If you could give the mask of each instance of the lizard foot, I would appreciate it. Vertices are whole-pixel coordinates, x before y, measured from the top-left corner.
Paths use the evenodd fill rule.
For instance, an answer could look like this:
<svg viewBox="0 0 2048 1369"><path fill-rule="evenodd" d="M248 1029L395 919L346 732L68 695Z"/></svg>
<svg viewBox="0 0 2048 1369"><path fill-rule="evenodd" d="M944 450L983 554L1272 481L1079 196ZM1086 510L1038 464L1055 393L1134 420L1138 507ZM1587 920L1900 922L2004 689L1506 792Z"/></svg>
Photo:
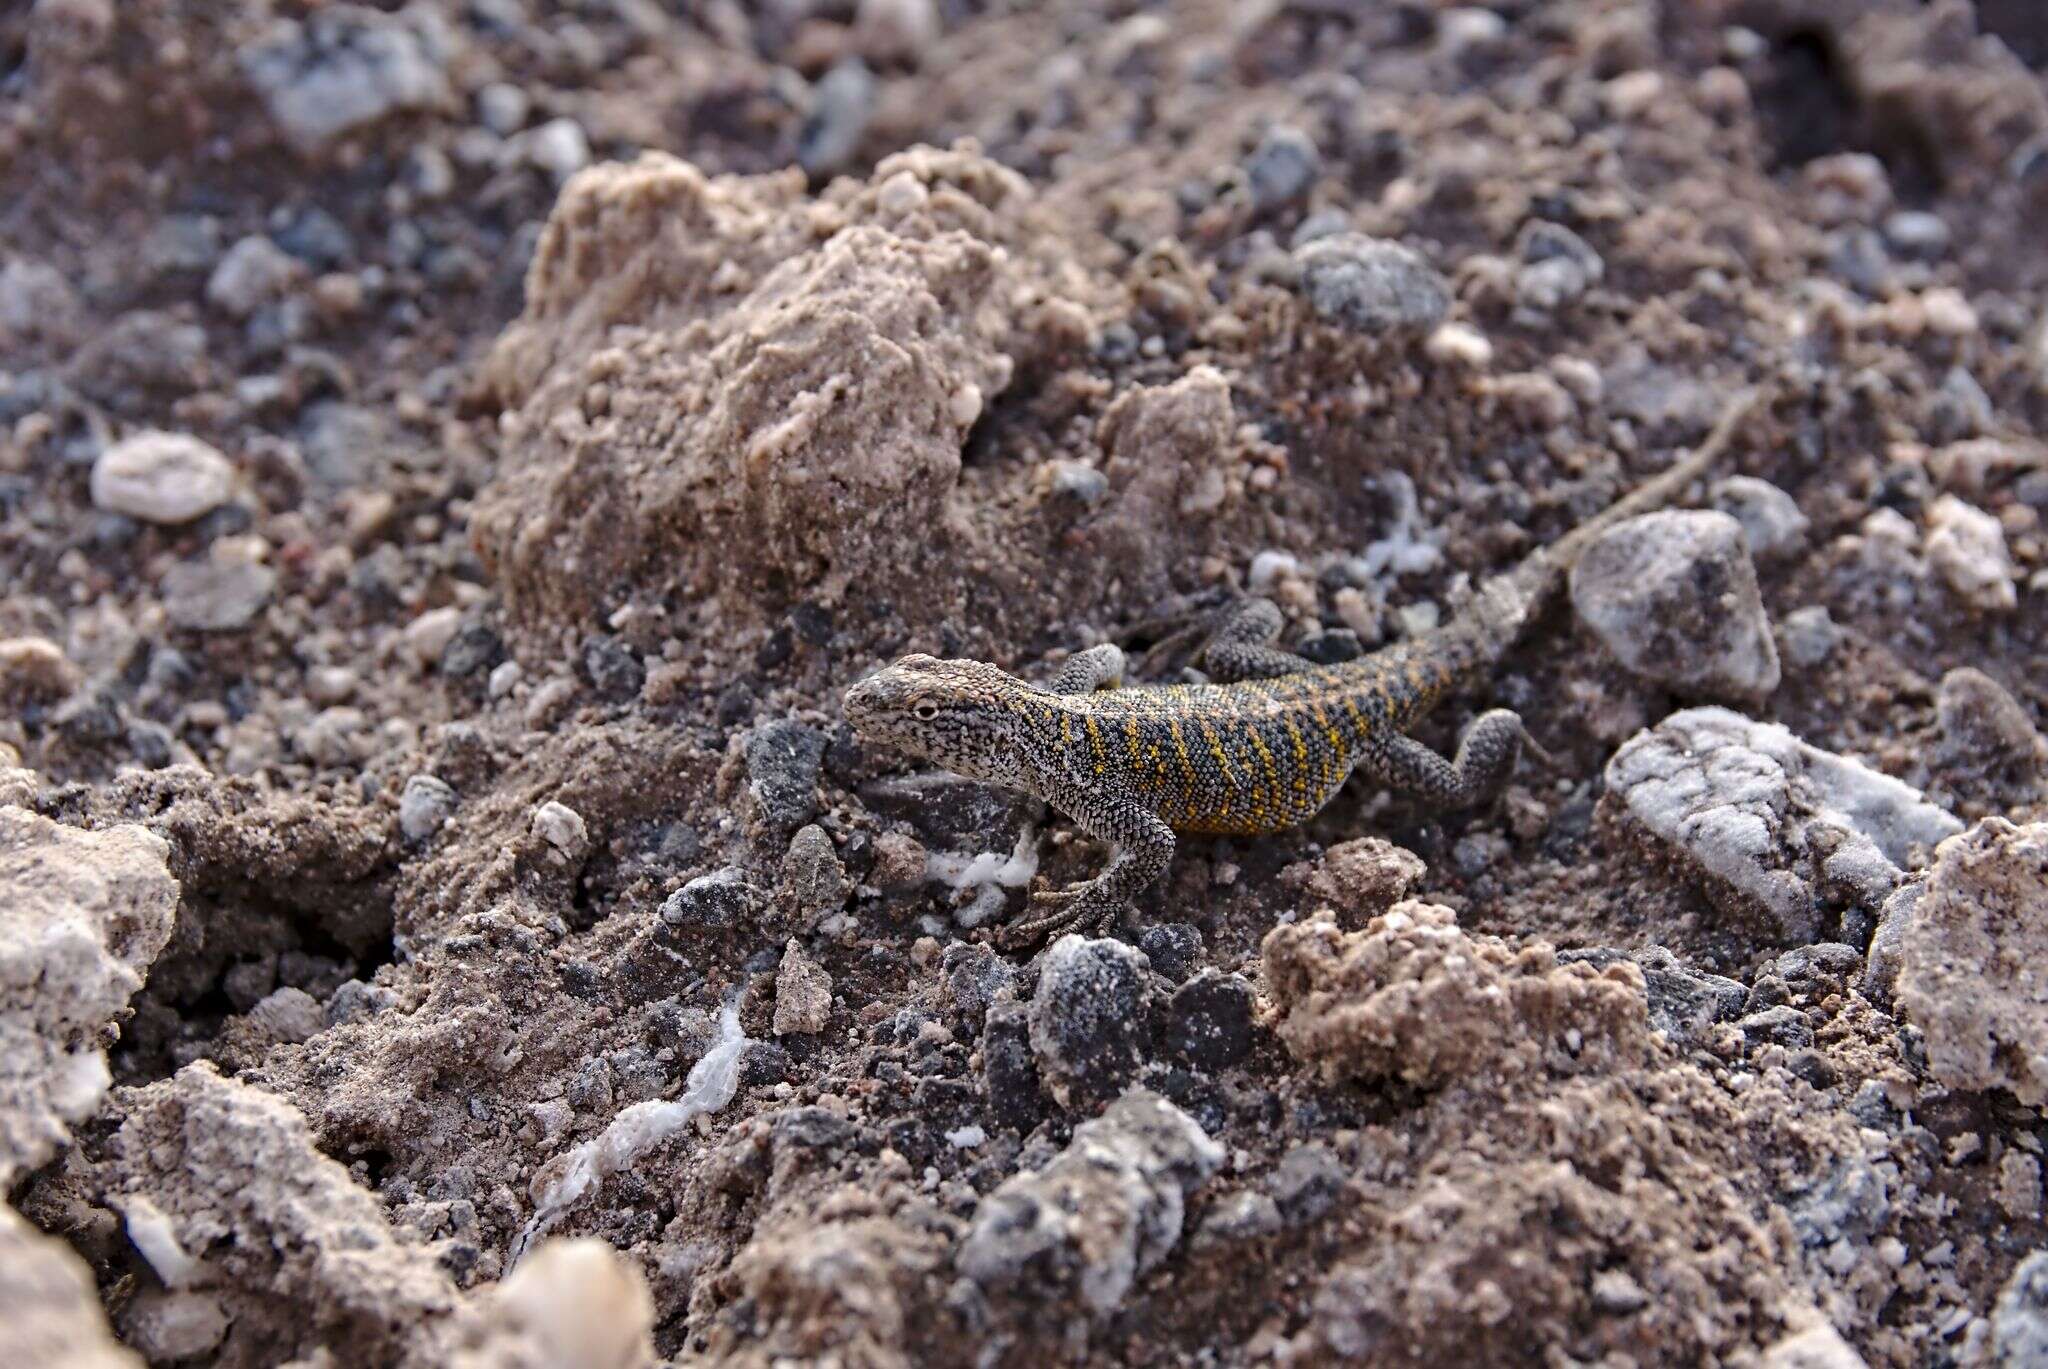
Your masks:
<svg viewBox="0 0 2048 1369"><path fill-rule="evenodd" d="M1069 931L1099 930L1115 915L1116 908L1101 909L1091 881L1058 890L1039 890L1032 892L1025 912L999 932L999 941L1005 949L1016 950L1027 949Z"/></svg>

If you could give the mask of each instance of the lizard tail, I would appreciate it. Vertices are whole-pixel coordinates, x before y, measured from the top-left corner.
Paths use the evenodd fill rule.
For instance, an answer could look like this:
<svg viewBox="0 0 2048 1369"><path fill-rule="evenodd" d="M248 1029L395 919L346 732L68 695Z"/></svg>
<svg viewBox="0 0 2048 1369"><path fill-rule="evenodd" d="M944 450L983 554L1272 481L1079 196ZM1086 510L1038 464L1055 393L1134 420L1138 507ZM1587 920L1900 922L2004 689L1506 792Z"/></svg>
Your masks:
<svg viewBox="0 0 2048 1369"><path fill-rule="evenodd" d="M1723 410L1705 439L1692 451L1550 544L1529 555L1517 568L1483 582L1472 606L1458 622L1470 625L1477 653L1490 661L1510 647L1587 547L1607 530L1630 518L1660 509L1678 498L1692 482L1717 465L1765 392L1755 387L1736 395Z"/></svg>

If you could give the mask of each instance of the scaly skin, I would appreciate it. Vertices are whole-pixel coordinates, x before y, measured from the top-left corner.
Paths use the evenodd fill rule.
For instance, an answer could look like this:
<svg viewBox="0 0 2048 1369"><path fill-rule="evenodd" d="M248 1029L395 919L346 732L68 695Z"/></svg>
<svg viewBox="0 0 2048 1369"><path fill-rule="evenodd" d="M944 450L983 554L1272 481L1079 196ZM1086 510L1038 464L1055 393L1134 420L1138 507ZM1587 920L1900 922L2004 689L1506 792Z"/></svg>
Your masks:
<svg viewBox="0 0 2048 1369"><path fill-rule="evenodd" d="M848 690L844 713L863 739L895 745L961 774L1034 793L1114 849L1099 875L1064 890L1035 892L1028 913L1005 930L1005 943L1023 946L1065 930L1106 928L1168 866L1179 832L1261 836L1299 825L1321 810L1357 768L1377 783L1444 807L1468 806L1492 795L1511 771L1528 735L1519 716L1504 708L1483 713L1464 730L1455 756L1446 760L1405 733L1444 697L1490 672L1593 538L1618 521L1666 505L1715 462L1756 400L1751 393L1733 403L1700 448L1514 569L1482 585L1471 611L1441 629L1345 664L1321 666L1269 645L1281 626L1280 612L1265 600L1246 600L1210 639L1202 658L1216 684L1122 687L1123 653L1113 645L1093 648L1069 659L1048 686L1038 687L981 662L908 655Z"/></svg>

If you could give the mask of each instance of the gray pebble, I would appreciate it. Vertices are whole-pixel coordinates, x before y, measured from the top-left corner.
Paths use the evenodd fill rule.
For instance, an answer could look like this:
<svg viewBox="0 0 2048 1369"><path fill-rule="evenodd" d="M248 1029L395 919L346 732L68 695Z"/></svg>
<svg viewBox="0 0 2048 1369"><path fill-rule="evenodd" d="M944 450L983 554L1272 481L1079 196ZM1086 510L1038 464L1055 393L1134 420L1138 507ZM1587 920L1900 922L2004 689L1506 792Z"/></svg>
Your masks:
<svg viewBox="0 0 2048 1369"><path fill-rule="evenodd" d="M400 829L408 841L417 844L430 838L445 822L452 812L456 801L455 790L433 774L414 774L408 778L402 791L399 808Z"/></svg>
<svg viewBox="0 0 2048 1369"><path fill-rule="evenodd" d="M1269 129L1246 160L1244 167L1254 211L1264 213L1286 207L1306 198L1320 171L1320 154L1313 140L1302 129L1282 124Z"/></svg>
<svg viewBox="0 0 2048 1369"><path fill-rule="evenodd" d="M1766 559L1789 555L1802 547L1810 524L1792 497L1780 488L1758 478L1732 475L1717 482L1712 489L1712 505L1740 522L1753 556Z"/></svg>
<svg viewBox="0 0 2048 1369"><path fill-rule="evenodd" d="M1369 335L1424 334L1440 323L1449 311L1451 291L1443 276L1419 254L1398 243L1347 231L1313 239L1293 254L1301 272L1300 285L1315 313L1325 320Z"/></svg>

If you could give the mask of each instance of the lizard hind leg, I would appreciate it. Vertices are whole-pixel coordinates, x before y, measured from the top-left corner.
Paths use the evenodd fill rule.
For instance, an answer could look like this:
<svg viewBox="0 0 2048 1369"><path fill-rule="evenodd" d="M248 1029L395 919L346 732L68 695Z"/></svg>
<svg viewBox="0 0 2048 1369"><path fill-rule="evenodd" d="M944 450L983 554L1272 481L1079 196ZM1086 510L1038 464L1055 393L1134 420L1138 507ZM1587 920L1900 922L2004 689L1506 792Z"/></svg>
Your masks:
<svg viewBox="0 0 2048 1369"><path fill-rule="evenodd" d="M1471 807L1493 796L1503 786L1525 745L1535 758L1552 767L1556 763L1531 739L1521 718L1510 709L1494 709L1475 718L1462 733L1455 756L1447 760L1419 741L1397 733L1383 738L1361 758L1360 766L1379 782L1395 790L1414 793L1432 805L1445 808Z"/></svg>
<svg viewBox="0 0 2048 1369"><path fill-rule="evenodd" d="M1228 611L1203 648L1202 664L1213 680L1223 683L1282 676L1313 668L1312 661L1272 645L1285 623L1279 608L1270 601L1259 597L1239 601Z"/></svg>

